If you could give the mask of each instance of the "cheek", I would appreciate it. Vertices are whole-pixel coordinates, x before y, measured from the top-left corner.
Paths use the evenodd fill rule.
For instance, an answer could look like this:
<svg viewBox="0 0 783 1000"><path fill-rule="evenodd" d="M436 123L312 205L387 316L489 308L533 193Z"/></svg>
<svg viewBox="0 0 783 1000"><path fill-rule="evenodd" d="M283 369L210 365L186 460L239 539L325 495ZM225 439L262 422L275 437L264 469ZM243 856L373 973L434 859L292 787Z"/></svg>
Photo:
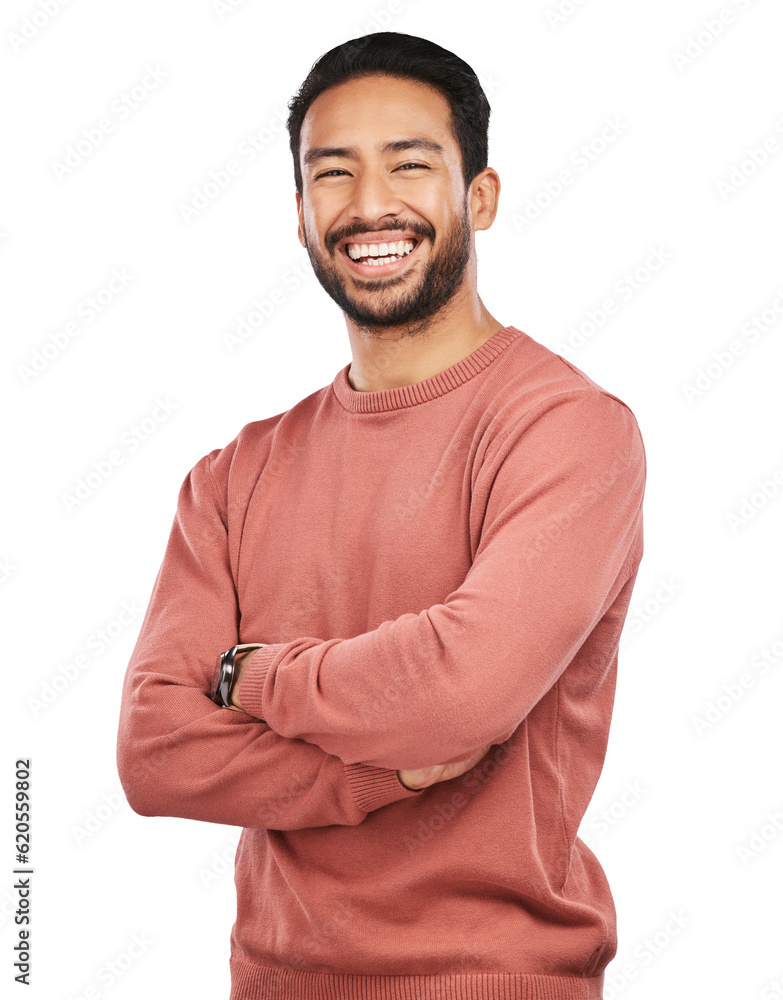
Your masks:
<svg viewBox="0 0 783 1000"><path fill-rule="evenodd" d="M449 226L449 221L460 203L454 199L453 191L449 187L434 187L417 191L415 195L405 199L405 206L418 217L433 226L437 233Z"/></svg>
<svg viewBox="0 0 783 1000"><path fill-rule="evenodd" d="M303 216L308 243L318 245L319 249L324 250L326 235L334 229L336 224L325 206L320 205L316 206L310 205Z"/></svg>

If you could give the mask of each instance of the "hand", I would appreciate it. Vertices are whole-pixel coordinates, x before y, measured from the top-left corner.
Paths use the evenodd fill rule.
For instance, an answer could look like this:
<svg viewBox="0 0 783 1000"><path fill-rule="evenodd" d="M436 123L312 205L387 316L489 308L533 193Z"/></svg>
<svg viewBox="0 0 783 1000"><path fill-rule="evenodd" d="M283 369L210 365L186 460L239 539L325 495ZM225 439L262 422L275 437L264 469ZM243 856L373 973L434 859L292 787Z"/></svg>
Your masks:
<svg viewBox="0 0 783 1000"><path fill-rule="evenodd" d="M419 790L430 786L436 783L452 779L465 773L481 760L493 744L488 744L466 760L448 764L437 765L411 770L397 770L397 776L401 783L406 787L412 790Z"/></svg>

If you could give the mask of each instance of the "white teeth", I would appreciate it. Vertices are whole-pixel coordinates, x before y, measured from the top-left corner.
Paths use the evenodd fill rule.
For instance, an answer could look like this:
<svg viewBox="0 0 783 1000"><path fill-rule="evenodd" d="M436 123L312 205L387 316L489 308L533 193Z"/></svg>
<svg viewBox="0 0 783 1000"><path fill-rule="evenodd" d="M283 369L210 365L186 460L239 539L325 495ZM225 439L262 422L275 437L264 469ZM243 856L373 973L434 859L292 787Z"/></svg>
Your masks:
<svg viewBox="0 0 783 1000"><path fill-rule="evenodd" d="M364 263L385 263L402 257L408 254L413 250L415 245L414 241L405 241L401 240L396 243L366 244L348 244L347 253L353 260L359 260L362 256L371 258Z"/></svg>

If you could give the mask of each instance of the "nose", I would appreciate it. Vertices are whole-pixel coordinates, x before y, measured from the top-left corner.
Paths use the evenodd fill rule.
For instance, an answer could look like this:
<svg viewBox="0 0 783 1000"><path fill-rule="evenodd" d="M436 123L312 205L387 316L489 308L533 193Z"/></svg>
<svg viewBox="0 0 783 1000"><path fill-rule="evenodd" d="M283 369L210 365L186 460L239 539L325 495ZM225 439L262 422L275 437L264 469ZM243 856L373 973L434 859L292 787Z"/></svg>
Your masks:
<svg viewBox="0 0 783 1000"><path fill-rule="evenodd" d="M405 207L389 180L379 169L365 168L357 177L352 187L352 195L349 210L354 217L374 223L387 216L398 216Z"/></svg>

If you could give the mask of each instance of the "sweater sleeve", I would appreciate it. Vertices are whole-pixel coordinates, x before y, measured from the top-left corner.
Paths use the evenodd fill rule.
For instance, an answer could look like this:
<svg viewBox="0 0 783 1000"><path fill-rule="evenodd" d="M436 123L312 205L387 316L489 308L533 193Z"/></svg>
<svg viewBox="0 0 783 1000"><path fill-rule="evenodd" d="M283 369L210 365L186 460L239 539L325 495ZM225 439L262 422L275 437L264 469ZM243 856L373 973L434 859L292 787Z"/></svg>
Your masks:
<svg viewBox="0 0 783 1000"><path fill-rule="evenodd" d="M642 504L647 466L642 439L633 413L622 401L598 388L587 387L553 395L516 421L505 435L488 448L473 484L471 504L483 506L480 539L464 582L441 603L384 622L375 629L351 638L322 640L311 637L267 646L248 656L240 685L244 711L263 719L279 734L311 742L348 763L362 761L381 767L409 769L466 759L481 747L507 738L560 676L636 570L642 554Z"/></svg>
<svg viewBox="0 0 783 1000"><path fill-rule="evenodd" d="M214 666L219 653L238 642L239 607L229 558L227 531L210 474L212 452L194 467L180 489L176 515L142 626L126 672L119 721L117 760L121 782L131 807L140 814L183 817L238 826L295 829L336 824L357 826L369 812L393 801L422 794L402 786L395 770L355 762L350 764L307 741L281 736L263 721L216 706L209 697Z"/></svg>

